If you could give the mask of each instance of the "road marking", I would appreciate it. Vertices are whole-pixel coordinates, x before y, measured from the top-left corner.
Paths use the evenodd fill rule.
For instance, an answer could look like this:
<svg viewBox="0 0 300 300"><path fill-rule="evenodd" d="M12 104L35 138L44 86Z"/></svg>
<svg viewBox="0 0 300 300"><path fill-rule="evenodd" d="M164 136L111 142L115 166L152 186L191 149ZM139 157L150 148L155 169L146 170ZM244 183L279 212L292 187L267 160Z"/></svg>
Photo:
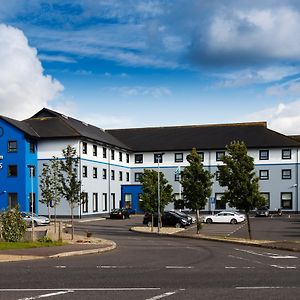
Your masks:
<svg viewBox="0 0 300 300"><path fill-rule="evenodd" d="M191 266L167 266L164 268L169 269L191 269L195 267Z"/></svg>
<svg viewBox="0 0 300 300"><path fill-rule="evenodd" d="M66 266L62 265L60 266L55 266L55 268L66 268Z"/></svg>
<svg viewBox="0 0 300 300"><path fill-rule="evenodd" d="M147 298L146 300L156 300L161 299L167 297L168 297L177 293L180 291L184 291L186 289L179 289L181 290L177 290L172 292L167 292L163 294L158 295L151 298Z"/></svg>
<svg viewBox="0 0 300 300"><path fill-rule="evenodd" d="M261 289L287 289L298 288L296 287L291 287L275 286L255 286L257 287L253 286L255 287L235 287L235 289L242 290L246 290Z"/></svg>
<svg viewBox="0 0 300 300"><path fill-rule="evenodd" d="M281 269L296 269L296 267L294 266L285 266L275 265L271 265L269 266Z"/></svg>
<svg viewBox="0 0 300 300"><path fill-rule="evenodd" d="M18 300L32 300L37 299L50 297L60 295L74 292L73 290L70 290L66 291L62 291L54 293L50 293L42 295L35 296L27 298L22 298Z"/></svg>
<svg viewBox="0 0 300 300"><path fill-rule="evenodd" d="M295 259L299 257L288 255L280 255L272 253L268 253L268 252L261 253L255 252L251 250L247 250L243 249L234 248L234 250L244 252L250 254L259 256L266 257L274 259Z"/></svg>
<svg viewBox="0 0 300 300"><path fill-rule="evenodd" d="M124 288L39 288L26 288L20 288L4 289L0 289L0 292L19 292L38 291L140 291L155 290L159 290L162 288L152 287L128 287Z"/></svg>
<svg viewBox="0 0 300 300"><path fill-rule="evenodd" d="M255 269L255 267L245 266L247 267L237 267L229 266L225 266L225 269Z"/></svg>

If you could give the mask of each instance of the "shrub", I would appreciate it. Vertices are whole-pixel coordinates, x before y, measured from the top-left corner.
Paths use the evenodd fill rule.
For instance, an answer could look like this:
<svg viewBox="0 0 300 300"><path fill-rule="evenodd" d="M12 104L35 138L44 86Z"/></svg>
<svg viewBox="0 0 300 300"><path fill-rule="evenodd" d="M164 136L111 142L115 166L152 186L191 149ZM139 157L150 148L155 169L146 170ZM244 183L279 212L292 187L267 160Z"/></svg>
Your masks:
<svg viewBox="0 0 300 300"><path fill-rule="evenodd" d="M8 210L1 213L0 218L2 230L2 236L6 242L17 242L21 240L24 236L27 227L27 223L24 221L22 216L18 208L13 208L15 209Z"/></svg>
<svg viewBox="0 0 300 300"><path fill-rule="evenodd" d="M43 237L39 239L38 238L38 242L45 243L53 243L53 242L51 238L47 236L45 236Z"/></svg>

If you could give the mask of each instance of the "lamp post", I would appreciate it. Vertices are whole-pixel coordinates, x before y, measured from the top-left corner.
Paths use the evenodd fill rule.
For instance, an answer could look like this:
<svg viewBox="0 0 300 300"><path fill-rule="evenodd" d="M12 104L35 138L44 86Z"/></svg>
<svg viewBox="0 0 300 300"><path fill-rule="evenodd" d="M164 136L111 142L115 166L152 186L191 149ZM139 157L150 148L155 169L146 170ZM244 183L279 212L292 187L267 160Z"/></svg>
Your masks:
<svg viewBox="0 0 300 300"><path fill-rule="evenodd" d="M157 154L158 171L158 193L157 197L158 201L158 233L160 232L161 222L160 203L160 162L162 162L162 155L165 153L161 153Z"/></svg>
<svg viewBox="0 0 300 300"><path fill-rule="evenodd" d="M30 171L31 185L31 200L30 198L31 202L31 230L32 228L31 236L31 240L34 241L34 225L33 212L34 214L33 209L34 203L33 186L33 168L35 168L31 165L28 166L28 167Z"/></svg>

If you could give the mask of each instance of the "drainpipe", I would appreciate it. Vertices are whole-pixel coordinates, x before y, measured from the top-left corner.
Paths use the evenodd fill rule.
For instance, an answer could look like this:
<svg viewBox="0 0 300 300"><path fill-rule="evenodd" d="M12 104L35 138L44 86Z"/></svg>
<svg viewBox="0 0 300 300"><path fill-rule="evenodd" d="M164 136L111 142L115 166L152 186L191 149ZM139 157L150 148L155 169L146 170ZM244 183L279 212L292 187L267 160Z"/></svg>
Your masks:
<svg viewBox="0 0 300 300"><path fill-rule="evenodd" d="M107 196L108 202L108 211L110 214L111 210L111 202L110 204L111 200L110 194L111 188L111 169L110 165L111 157L111 148L108 148L108 198Z"/></svg>
<svg viewBox="0 0 300 300"><path fill-rule="evenodd" d="M299 211L299 205L298 201L299 193L299 164L298 166L299 160L298 156L299 154L299 150L297 147L297 154L296 171L296 212L298 215Z"/></svg>
<svg viewBox="0 0 300 300"><path fill-rule="evenodd" d="M208 153L209 157L209 161L208 170L211 174L211 151L209 151ZM211 213L211 197L209 197L209 213Z"/></svg>
<svg viewBox="0 0 300 300"><path fill-rule="evenodd" d="M81 159L81 146L82 142L80 140L79 143L79 156L78 154L79 160L79 179L81 183L80 188L80 195L81 197L82 189L82 171L81 166L82 168L81 164L82 166ZM82 208L81 200L80 199L79 212L79 218L80 220L82 216L81 212Z"/></svg>

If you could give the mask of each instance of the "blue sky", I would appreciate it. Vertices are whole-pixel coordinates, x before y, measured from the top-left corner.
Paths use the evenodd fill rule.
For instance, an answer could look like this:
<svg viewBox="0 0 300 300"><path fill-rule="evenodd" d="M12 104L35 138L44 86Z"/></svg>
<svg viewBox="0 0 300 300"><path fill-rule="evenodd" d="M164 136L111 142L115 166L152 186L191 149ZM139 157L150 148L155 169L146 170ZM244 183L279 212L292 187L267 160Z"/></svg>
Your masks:
<svg viewBox="0 0 300 300"><path fill-rule="evenodd" d="M275 0L249 1L185 0L109 0L54 0L50 1L34 0L11 0L0 5L0 114L19 119L27 118L45 106L75 117L103 128L114 128L256 121L268 121L269 127L285 133L300 134L300 1L292 0L279 1Z"/></svg>

